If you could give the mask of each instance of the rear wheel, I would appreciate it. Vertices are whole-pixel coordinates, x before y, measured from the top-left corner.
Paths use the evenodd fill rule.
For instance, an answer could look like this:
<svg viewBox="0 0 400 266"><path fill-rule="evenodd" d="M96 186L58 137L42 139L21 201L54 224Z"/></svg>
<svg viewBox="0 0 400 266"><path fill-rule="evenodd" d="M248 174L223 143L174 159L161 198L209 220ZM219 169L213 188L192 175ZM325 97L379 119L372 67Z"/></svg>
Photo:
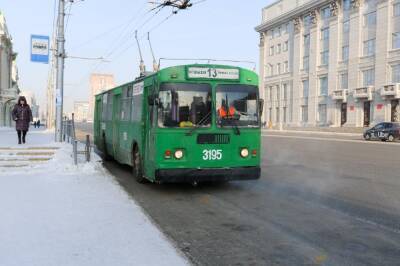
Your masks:
<svg viewBox="0 0 400 266"><path fill-rule="evenodd" d="M370 133L366 133L368 134L365 134L364 139L368 141L371 140L371 136Z"/></svg>
<svg viewBox="0 0 400 266"><path fill-rule="evenodd" d="M387 139L389 140L387 141L393 142L395 138L394 137L392 134L390 134Z"/></svg>
<svg viewBox="0 0 400 266"><path fill-rule="evenodd" d="M136 146L133 151L132 156L132 169L133 175L137 182L140 183L146 183L146 178L144 178L143 173L142 166L142 162L138 147Z"/></svg>

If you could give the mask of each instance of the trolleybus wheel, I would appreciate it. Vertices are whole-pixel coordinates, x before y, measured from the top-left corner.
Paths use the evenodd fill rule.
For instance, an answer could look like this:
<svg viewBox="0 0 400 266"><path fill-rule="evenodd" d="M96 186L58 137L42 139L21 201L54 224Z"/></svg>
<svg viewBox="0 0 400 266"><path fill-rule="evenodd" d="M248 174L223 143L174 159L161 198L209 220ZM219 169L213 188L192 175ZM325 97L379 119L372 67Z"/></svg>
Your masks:
<svg viewBox="0 0 400 266"><path fill-rule="evenodd" d="M132 167L133 175L137 182L140 183L146 183L146 178L144 178L142 168L142 163L138 147L136 146L134 149L132 156Z"/></svg>

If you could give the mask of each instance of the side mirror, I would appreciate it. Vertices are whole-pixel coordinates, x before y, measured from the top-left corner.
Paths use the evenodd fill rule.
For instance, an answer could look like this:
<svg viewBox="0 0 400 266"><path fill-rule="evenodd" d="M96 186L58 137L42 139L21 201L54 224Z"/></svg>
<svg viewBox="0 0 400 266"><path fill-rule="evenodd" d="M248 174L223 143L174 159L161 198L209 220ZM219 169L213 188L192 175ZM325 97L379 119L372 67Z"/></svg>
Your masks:
<svg viewBox="0 0 400 266"><path fill-rule="evenodd" d="M264 99L259 99L259 110L260 118L262 116L264 107Z"/></svg>

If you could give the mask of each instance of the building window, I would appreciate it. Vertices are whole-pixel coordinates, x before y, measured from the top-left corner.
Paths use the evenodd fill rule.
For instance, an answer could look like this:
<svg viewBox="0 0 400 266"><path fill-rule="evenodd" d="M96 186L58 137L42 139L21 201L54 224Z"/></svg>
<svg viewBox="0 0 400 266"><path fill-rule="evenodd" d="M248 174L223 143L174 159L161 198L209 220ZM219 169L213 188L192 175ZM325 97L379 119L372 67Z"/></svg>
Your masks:
<svg viewBox="0 0 400 266"><path fill-rule="evenodd" d="M321 65L328 65L329 63L329 51L325 51L321 52Z"/></svg>
<svg viewBox="0 0 400 266"><path fill-rule="evenodd" d="M400 83L400 64L399 64L392 66L392 81L395 83Z"/></svg>
<svg viewBox="0 0 400 266"><path fill-rule="evenodd" d="M309 69L309 58L310 57L306 56L304 57L303 58L303 70L308 71Z"/></svg>
<svg viewBox="0 0 400 266"><path fill-rule="evenodd" d="M274 46L271 46L269 51L269 55L272 56L274 55Z"/></svg>
<svg viewBox="0 0 400 266"><path fill-rule="evenodd" d="M309 94L309 80L307 79L308 80L304 80L302 81L303 95L304 98L308 98Z"/></svg>
<svg viewBox="0 0 400 266"><path fill-rule="evenodd" d="M278 44L277 47L276 51L277 49L276 53L279 54L281 53L281 44Z"/></svg>
<svg viewBox="0 0 400 266"><path fill-rule="evenodd" d="M343 35L345 35L349 33L350 29L350 23L349 21L345 21L344 23L343 21Z"/></svg>
<svg viewBox="0 0 400 266"><path fill-rule="evenodd" d="M372 13L365 14L364 17L364 27L374 27L376 24L376 12L370 12Z"/></svg>
<svg viewBox="0 0 400 266"><path fill-rule="evenodd" d="M269 108L269 122L272 122L272 108Z"/></svg>
<svg viewBox="0 0 400 266"><path fill-rule="evenodd" d="M340 85L340 89L348 89L348 73L342 73L341 75L340 73L339 79Z"/></svg>
<svg viewBox="0 0 400 266"><path fill-rule="evenodd" d="M312 19L310 15L308 15L304 17L303 20L303 26L306 30L307 29L311 26L311 21Z"/></svg>
<svg viewBox="0 0 400 266"><path fill-rule="evenodd" d="M348 61L349 57L349 46L347 45L345 46L343 46L342 49L342 61Z"/></svg>
<svg viewBox="0 0 400 266"><path fill-rule="evenodd" d="M284 52L288 51L288 41L285 41L283 45L283 50Z"/></svg>
<svg viewBox="0 0 400 266"><path fill-rule="evenodd" d="M281 74L281 63L278 63L277 66L277 74Z"/></svg>
<svg viewBox="0 0 400 266"><path fill-rule="evenodd" d="M364 41L364 47L363 52L364 56L371 56L375 54L375 39L371 39L371 40Z"/></svg>
<svg viewBox="0 0 400 266"><path fill-rule="evenodd" d="M270 76L273 76L274 74L274 66L271 64L269 64L269 72Z"/></svg>
<svg viewBox="0 0 400 266"><path fill-rule="evenodd" d="M269 88L269 98L272 103L273 100L273 88L271 85Z"/></svg>
<svg viewBox="0 0 400 266"><path fill-rule="evenodd" d="M329 28L323 28L325 29L321 29L321 40L325 40L325 41L329 40Z"/></svg>
<svg viewBox="0 0 400 266"><path fill-rule="evenodd" d="M310 45L310 34L307 34L303 36L303 44L304 54L305 56L309 55Z"/></svg>
<svg viewBox="0 0 400 266"><path fill-rule="evenodd" d="M288 61L285 61L284 64L284 73L288 73L289 72L289 68Z"/></svg>
<svg viewBox="0 0 400 266"><path fill-rule="evenodd" d="M286 123L287 121L287 109L285 106L283 109L283 122Z"/></svg>
<svg viewBox="0 0 400 266"><path fill-rule="evenodd" d="M276 87L276 99L279 104L280 99L281 101L280 96L280 87L278 84Z"/></svg>
<svg viewBox="0 0 400 266"><path fill-rule="evenodd" d="M327 121L327 105L325 104L322 104L318 105L318 122L323 125L325 125Z"/></svg>
<svg viewBox="0 0 400 266"><path fill-rule="evenodd" d="M393 16L395 17L400 16L400 3L395 3L393 6Z"/></svg>
<svg viewBox="0 0 400 266"><path fill-rule="evenodd" d="M400 32L396 32L398 33L393 33L392 49L399 49L400 47Z"/></svg>
<svg viewBox="0 0 400 266"><path fill-rule="evenodd" d="M331 16L331 11L330 7L326 7L322 9L321 10L321 19L324 20L329 19Z"/></svg>
<svg viewBox="0 0 400 266"><path fill-rule="evenodd" d="M350 10L351 8L351 0L343 0L343 10L346 11Z"/></svg>
<svg viewBox="0 0 400 266"><path fill-rule="evenodd" d="M363 74L363 85L366 86L370 86L374 85L375 81L375 71L374 69L370 69L362 72Z"/></svg>
<svg viewBox="0 0 400 266"><path fill-rule="evenodd" d="M301 106L301 111L302 121L303 123L307 123L308 121L308 107L306 104L305 106Z"/></svg>
<svg viewBox="0 0 400 266"><path fill-rule="evenodd" d="M319 93L321 93L318 95L322 96L326 96L328 93L328 79L325 75L325 77L321 77L319 80L320 89Z"/></svg>
<svg viewBox="0 0 400 266"><path fill-rule="evenodd" d="M278 28L274 30L274 38L280 37L281 35L281 27L278 27Z"/></svg>
<svg viewBox="0 0 400 266"><path fill-rule="evenodd" d="M280 112L279 107L276 107L276 123L280 122Z"/></svg>
<svg viewBox="0 0 400 266"><path fill-rule="evenodd" d="M321 29L321 59L320 64L323 65L328 65L329 59L329 28L323 28L325 29Z"/></svg>
<svg viewBox="0 0 400 266"><path fill-rule="evenodd" d="M283 84L283 100L287 101L285 100L287 100L288 92L288 85L287 84Z"/></svg>

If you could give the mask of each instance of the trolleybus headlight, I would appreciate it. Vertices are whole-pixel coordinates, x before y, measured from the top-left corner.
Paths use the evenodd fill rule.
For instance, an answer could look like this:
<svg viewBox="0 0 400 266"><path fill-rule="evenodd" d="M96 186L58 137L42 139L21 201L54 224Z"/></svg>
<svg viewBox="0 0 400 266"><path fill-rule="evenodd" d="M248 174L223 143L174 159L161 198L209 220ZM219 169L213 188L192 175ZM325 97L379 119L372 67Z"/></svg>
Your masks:
<svg viewBox="0 0 400 266"><path fill-rule="evenodd" d="M241 157L245 158L249 156L249 150L246 148L242 148L240 152Z"/></svg>
<svg viewBox="0 0 400 266"><path fill-rule="evenodd" d="M181 150L176 150L174 154L175 158L178 159L182 159L183 157L183 151Z"/></svg>

